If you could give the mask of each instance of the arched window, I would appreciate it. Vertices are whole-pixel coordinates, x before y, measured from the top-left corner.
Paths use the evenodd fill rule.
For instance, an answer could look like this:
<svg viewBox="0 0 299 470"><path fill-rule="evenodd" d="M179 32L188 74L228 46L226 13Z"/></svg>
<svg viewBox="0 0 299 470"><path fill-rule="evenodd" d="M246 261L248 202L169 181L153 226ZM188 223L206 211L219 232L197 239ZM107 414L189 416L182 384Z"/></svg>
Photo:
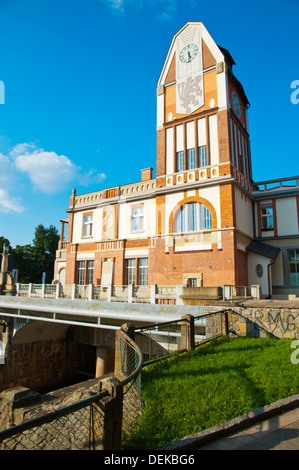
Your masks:
<svg viewBox="0 0 299 470"><path fill-rule="evenodd" d="M177 213L174 220L174 232L187 232L192 231L207 230L212 228L212 219L210 211L204 205L197 202L193 202L182 205L180 209Z"/></svg>

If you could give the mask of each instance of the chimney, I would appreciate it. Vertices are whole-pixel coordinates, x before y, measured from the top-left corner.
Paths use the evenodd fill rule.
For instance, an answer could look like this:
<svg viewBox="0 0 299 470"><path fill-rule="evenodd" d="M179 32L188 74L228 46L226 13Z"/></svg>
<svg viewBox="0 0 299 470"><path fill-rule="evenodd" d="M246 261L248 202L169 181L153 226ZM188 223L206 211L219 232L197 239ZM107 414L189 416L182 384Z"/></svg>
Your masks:
<svg viewBox="0 0 299 470"><path fill-rule="evenodd" d="M141 171L142 177L142 181L151 180L152 178L152 176L153 168L149 167L150 168L142 169Z"/></svg>

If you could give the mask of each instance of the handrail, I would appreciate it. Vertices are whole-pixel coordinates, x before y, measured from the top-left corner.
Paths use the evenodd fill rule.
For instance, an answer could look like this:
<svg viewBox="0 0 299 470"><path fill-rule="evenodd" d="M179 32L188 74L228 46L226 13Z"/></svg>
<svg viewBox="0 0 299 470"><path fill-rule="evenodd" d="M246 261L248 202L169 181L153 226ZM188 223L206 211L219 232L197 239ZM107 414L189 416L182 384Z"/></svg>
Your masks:
<svg viewBox="0 0 299 470"><path fill-rule="evenodd" d="M122 381L118 379L123 387L127 384L132 381L138 376L142 369L143 365L143 355L140 348L139 347L132 338L131 339L129 335L127 335L121 328L120 333L122 336L126 341L137 353L139 358L139 362L138 366L128 377L123 380Z"/></svg>
<svg viewBox="0 0 299 470"><path fill-rule="evenodd" d="M88 397L88 398L56 410L54 410L36 418L31 419L2 431L0 431L0 442L23 432L50 422L67 415L96 402L109 394L107 390L103 390L98 394L94 396Z"/></svg>

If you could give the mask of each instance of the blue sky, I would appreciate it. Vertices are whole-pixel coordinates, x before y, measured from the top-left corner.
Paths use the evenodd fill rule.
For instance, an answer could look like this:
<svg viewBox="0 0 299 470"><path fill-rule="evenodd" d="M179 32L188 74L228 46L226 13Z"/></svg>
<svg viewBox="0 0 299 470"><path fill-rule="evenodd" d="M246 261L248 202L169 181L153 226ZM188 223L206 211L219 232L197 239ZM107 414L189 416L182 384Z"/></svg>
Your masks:
<svg viewBox="0 0 299 470"><path fill-rule="evenodd" d="M298 42L299 0L252 0L248 2L216 0L212 2L189 0L0 0L0 81L5 85L5 103L0 105L0 235L8 238L12 245L31 243L37 224L54 225L60 230L60 219L64 218L73 186L80 194L141 180L140 170L151 165L155 170L156 148L156 84L173 36L187 21L202 21L216 42L229 50L236 63L233 71L243 85L251 106L249 113L253 174L255 181L298 175L298 141L299 105L291 103L291 83L299 79Z"/></svg>

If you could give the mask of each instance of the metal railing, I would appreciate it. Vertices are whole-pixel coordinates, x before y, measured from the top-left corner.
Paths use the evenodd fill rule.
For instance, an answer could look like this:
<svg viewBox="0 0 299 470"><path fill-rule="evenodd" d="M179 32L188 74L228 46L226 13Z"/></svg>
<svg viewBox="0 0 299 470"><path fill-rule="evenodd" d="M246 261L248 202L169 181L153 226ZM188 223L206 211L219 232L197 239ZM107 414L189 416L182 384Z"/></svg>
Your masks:
<svg viewBox="0 0 299 470"><path fill-rule="evenodd" d="M155 359L170 355L172 353L186 349L186 341L182 340L183 332L182 328L186 321L184 318L178 320L154 324L136 328L135 333L135 340L142 352L145 364ZM196 347L208 339L209 340L224 333L224 326L223 315L229 311L225 310L218 312L213 312L193 317L194 323L194 329L192 326L190 333L192 337L190 342Z"/></svg>
<svg viewBox="0 0 299 470"><path fill-rule="evenodd" d="M235 300L253 298L259 299L261 295L260 289L260 285L242 286L228 285L224 285L223 288L223 300Z"/></svg>

